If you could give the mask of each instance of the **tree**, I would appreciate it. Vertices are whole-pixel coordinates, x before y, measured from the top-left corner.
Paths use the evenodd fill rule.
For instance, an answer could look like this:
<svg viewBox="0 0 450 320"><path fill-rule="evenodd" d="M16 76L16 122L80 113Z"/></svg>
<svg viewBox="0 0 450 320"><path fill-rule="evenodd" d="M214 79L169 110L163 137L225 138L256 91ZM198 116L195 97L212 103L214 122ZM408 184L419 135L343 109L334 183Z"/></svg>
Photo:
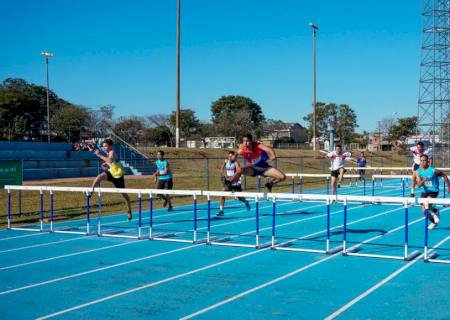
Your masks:
<svg viewBox="0 0 450 320"><path fill-rule="evenodd" d="M82 127L86 125L89 121L90 113L88 109L84 107L68 104L55 110L52 119L52 130L55 131L58 136L64 140L69 141L75 141L80 139L81 135Z"/></svg>
<svg viewBox="0 0 450 320"><path fill-rule="evenodd" d="M265 118L260 106L250 98L241 96L223 96L218 100L213 102L211 106L212 120L213 124L217 126L218 133L225 136L233 136L237 138L248 132L253 133L258 136L262 134L262 128L260 127Z"/></svg>
<svg viewBox="0 0 450 320"><path fill-rule="evenodd" d="M143 130L143 137L146 142L152 142L157 146L171 146L173 136L168 128L164 126L158 126L151 128L147 128Z"/></svg>
<svg viewBox="0 0 450 320"><path fill-rule="evenodd" d="M125 117L120 117L116 122L114 126L114 131L119 134L121 138L131 143L136 143L142 140L142 136L144 127L144 118L137 116L129 116Z"/></svg>
<svg viewBox="0 0 450 320"><path fill-rule="evenodd" d="M389 130L389 136L391 140L405 140L406 138L407 137L416 133L418 124L418 117L414 116L412 117L399 118L397 123L391 126Z"/></svg>
<svg viewBox="0 0 450 320"><path fill-rule="evenodd" d="M191 109L181 109L180 112L180 135L186 139L189 139L189 137L198 132L200 122L199 121L195 114L195 113L196 112ZM175 128L176 122L176 114L174 110L170 116L170 122L171 126Z"/></svg>
<svg viewBox="0 0 450 320"><path fill-rule="evenodd" d="M339 138L343 142L351 141L357 127L357 117L355 112L349 105L345 104L335 105L337 104L331 103L327 104L319 101L316 105L316 137L328 138L328 133L330 125L334 129L336 138ZM308 134L311 139L312 137L312 112L303 118L308 124Z"/></svg>

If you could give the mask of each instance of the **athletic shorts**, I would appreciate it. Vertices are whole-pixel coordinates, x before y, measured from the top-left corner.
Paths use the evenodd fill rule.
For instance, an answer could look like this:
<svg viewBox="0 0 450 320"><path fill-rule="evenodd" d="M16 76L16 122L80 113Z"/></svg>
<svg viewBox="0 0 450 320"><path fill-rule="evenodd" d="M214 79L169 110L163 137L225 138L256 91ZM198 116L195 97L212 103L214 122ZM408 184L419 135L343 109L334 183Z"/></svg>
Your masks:
<svg viewBox="0 0 450 320"><path fill-rule="evenodd" d="M340 172L341 169L343 169L345 174L346 170L343 168L340 168L336 170L332 170L330 173L330 176L333 177L337 178L339 176Z"/></svg>
<svg viewBox="0 0 450 320"><path fill-rule="evenodd" d="M251 169L250 176L264 176L264 173L273 167L266 163L261 163L263 164L253 165L248 167L246 167Z"/></svg>
<svg viewBox="0 0 450 320"><path fill-rule="evenodd" d="M417 169L421 166L418 164L414 163L413 167L413 171L417 171Z"/></svg>
<svg viewBox="0 0 450 320"><path fill-rule="evenodd" d="M169 190L173 189L173 180L171 179L167 179L169 180L158 180L157 187L157 189L164 189Z"/></svg>
<svg viewBox="0 0 450 320"><path fill-rule="evenodd" d="M423 198L437 198L439 193L440 192L422 192L420 197Z"/></svg>
<svg viewBox="0 0 450 320"><path fill-rule="evenodd" d="M242 187L241 184L237 184L233 185L229 180L225 180L224 178L223 183L223 184L225 191L236 192L240 192L242 191Z"/></svg>
<svg viewBox="0 0 450 320"><path fill-rule="evenodd" d="M122 176L119 178L114 178L109 171L106 171L107 177L108 177L107 180L113 183L113 185L117 188L125 188L125 185L124 176Z"/></svg>

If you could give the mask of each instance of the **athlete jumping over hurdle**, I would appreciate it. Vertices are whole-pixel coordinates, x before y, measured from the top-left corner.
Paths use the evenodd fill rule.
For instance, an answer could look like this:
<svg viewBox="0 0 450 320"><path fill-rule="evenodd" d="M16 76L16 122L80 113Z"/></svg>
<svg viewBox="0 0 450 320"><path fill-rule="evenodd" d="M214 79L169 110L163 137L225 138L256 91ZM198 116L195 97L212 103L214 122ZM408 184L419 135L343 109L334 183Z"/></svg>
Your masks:
<svg viewBox="0 0 450 320"><path fill-rule="evenodd" d="M113 141L109 138L104 140L102 146L104 150L107 154L107 156L102 155L99 149L93 146L92 144L88 145L89 150L95 154L99 158L105 162L101 166L105 171L97 176L93 182L92 187L92 194L95 188L99 186L101 181L107 180L113 183L116 188L125 188L125 183L124 179L125 171L122 165L118 162L116 162L116 154L113 148ZM130 199L127 193L122 193L127 205L128 209L128 215L127 217L129 221L132 219L132 215Z"/></svg>
<svg viewBox="0 0 450 320"><path fill-rule="evenodd" d="M420 167L421 161L421 156L424 155L430 156L432 152L432 148L425 148L423 142L419 141L416 146L410 148L411 153L413 157L413 164L412 168L413 172L412 177L411 192L410 196L413 197L415 196L415 188L416 182L414 178L414 171L415 171ZM432 163L432 158L431 160L431 165Z"/></svg>
<svg viewBox="0 0 450 320"><path fill-rule="evenodd" d="M223 184L223 191L242 192L241 182L240 178L234 183L229 180L235 175L237 171L241 171L241 166L236 160L237 156L235 151L229 151L228 156L228 160L224 161L220 169L221 177ZM225 197L220 197L220 209L216 216L224 216L224 211ZM238 200L244 203L247 210L250 210L250 204L246 199L242 197L238 197Z"/></svg>
<svg viewBox="0 0 450 320"><path fill-rule="evenodd" d="M347 158L351 158L351 153L346 151L342 152L342 146L337 144L334 151L329 152L326 156L331 162L330 171L332 191L332 195L336 195L336 187L339 189L343 178L346 171L344 167L345 167L345 161ZM325 159L325 156L320 157Z"/></svg>
<svg viewBox="0 0 450 320"><path fill-rule="evenodd" d="M450 193L450 183L447 175L443 172L434 168L434 167L430 165L430 160L428 156L424 154L420 158L420 165L418 169L413 172L413 178L416 182L418 186L422 188L421 198L437 198L439 193L439 177L443 177L446 184L448 188L448 192ZM439 214L439 210L430 204L427 209L428 209L428 218L430 222L427 229L431 230L434 229L440 220ZM425 213L425 205L422 205L422 212Z"/></svg>
<svg viewBox="0 0 450 320"><path fill-rule="evenodd" d="M286 178L285 174L278 169L271 166L267 163L268 159L272 161L276 159L276 155L274 149L258 141L253 141L253 138L251 134L245 134L242 139L242 143L236 152L238 155L242 155L245 161L245 165L242 170L238 170L234 176L230 179L232 183L236 183L242 174L253 177L262 176L270 178L270 181L265 184L266 189L271 193L273 185L274 185L285 180Z"/></svg>

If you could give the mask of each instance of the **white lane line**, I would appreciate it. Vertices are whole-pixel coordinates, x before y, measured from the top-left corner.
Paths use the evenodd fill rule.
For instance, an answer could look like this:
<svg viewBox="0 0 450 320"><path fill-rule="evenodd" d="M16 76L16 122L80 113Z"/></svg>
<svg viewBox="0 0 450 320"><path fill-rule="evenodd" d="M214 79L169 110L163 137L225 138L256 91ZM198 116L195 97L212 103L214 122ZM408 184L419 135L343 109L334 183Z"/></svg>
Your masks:
<svg viewBox="0 0 450 320"><path fill-rule="evenodd" d="M106 267L94 269L58 278L49 280L43 282L32 284L25 286L1 292L0 291L0 295L2 295L27 289L30 288L37 287L43 285L76 277L113 268L122 266L141 261L150 259L164 255L170 253L174 253L179 251L191 249L204 244L199 244L193 245L179 249L172 250L167 252L156 254L141 258L130 260L115 264ZM298 222L304 221L305 219L295 220ZM261 230L267 230L272 227L268 227ZM254 231L250 231L246 233L251 233ZM307 217L306 220L312 219ZM284 227L284 224L279 225ZM317 233L311 234L316 235ZM233 237L238 237L237 235ZM224 225L222 224L217 226ZM322 233L323 231L318 232Z"/></svg>
<svg viewBox="0 0 450 320"><path fill-rule="evenodd" d="M139 287L124 291L105 297L95 300L76 306L66 309L38 318L39 319L46 319L61 315L96 304L142 290L184 277L206 270L213 268L217 266L250 256L256 254L272 249L269 247L258 251L254 251L228 259L196 269L151 283L149 283ZM329 257L324 258L313 263L314 266L322 262L327 261L331 258L336 256L341 253L338 252L333 255ZM374 218L374 216L371 216L349 223L349 225L362 221ZM324 232L323 230L304 236L303 238L309 237ZM380 213L384 214L402 209L403 208L391 210ZM308 265L301 268L305 269L306 268L312 268ZM338 226L333 227L335 228L342 227L342 225ZM270 229L271 227L265 228Z"/></svg>
<svg viewBox="0 0 450 320"><path fill-rule="evenodd" d="M198 245L189 246L176 249L155 254L131 260L126 261L108 266L94 269L65 276L38 283L32 284L26 286L8 290L6 291L0 292L0 295L3 295L28 289L57 282L74 278L106 270L118 267L151 259L169 254L191 249L195 247L203 245L204 244L196 244Z"/></svg>
<svg viewBox="0 0 450 320"><path fill-rule="evenodd" d="M123 245L139 243L142 243L142 241L136 240L137 241L132 241L114 245L88 250L58 256L41 259L19 264L4 267L0 267L0 271L16 268L30 265L44 262L51 261L63 258L75 256L87 253L95 252L107 249L118 247ZM228 223L229 224L234 223L238 223L241 221L240 220L232 222ZM205 229L208 227L204 227L197 229L200 230ZM288 203L284 204L280 204L282 205L286 205L291 204L293 203ZM271 205L270 205L269 205L264 208L271 207ZM216 225L216 227L220 226L221 225ZM185 234L185 231L181 232ZM245 210L240 210L243 211L247 211Z"/></svg>
<svg viewBox="0 0 450 320"><path fill-rule="evenodd" d="M325 320L330 320L334 319L341 314L360 301L393 279L401 273L406 270L419 261L423 258L424 254L422 254L417 257L385 278L346 304L340 308L330 315L325 318ZM445 238L436 244L433 248L437 248L448 240L450 239L450 238ZM428 251L431 253L433 250Z"/></svg>
<svg viewBox="0 0 450 320"><path fill-rule="evenodd" d="M180 320L185 320L190 319L215 309L245 296L262 289L284 280L291 277L312 267L327 261L341 254L341 252L338 252L324 259L319 260L311 264L302 267L291 272L271 280L260 285L247 290L240 293L227 299L218 302L214 304L188 315L182 317ZM404 224L400 226L390 230L383 235L378 235L364 241L366 243L370 242L388 234L395 232L404 228ZM419 222L423 220L423 218L420 218L408 224L411 225ZM350 224L352 224L359 221L355 221Z"/></svg>
<svg viewBox="0 0 450 320"><path fill-rule="evenodd" d="M17 236L8 237L4 238L0 238L0 241L4 241L16 239L21 238L36 236L44 235L48 233L42 232L37 232L35 233L29 234Z"/></svg>
<svg viewBox="0 0 450 320"><path fill-rule="evenodd" d="M12 292L23 290L29 288L35 287L49 283L64 280L67 278L71 278L76 277L73 275L67 276L46 281L40 283L32 284L3 292L0 292L0 295ZM310 217L296 220L282 224L278 225L278 227L282 227L288 225L314 219L325 216L326 215L320 215L322 216ZM364 218L352 222L348 225L358 222L373 218L390 213L391 212L399 210L400 209L394 209ZM322 230L317 232L304 236L300 239L320 234L326 230ZM242 220L216 225L210 228L241 222ZM126 260L125 262L114 265L109 266L108 270L113 267L129 264ZM272 226L268 227L260 229L263 231L270 230ZM253 233L253 231L249 231L241 234L242 235ZM335 226L329 230L333 230L342 226ZM194 246L185 247L190 249L195 247L199 245L192 245ZM350 210L356 209L363 206L359 206L353 208L347 209ZM332 215L336 214L344 210L338 210L340 211L333 212ZM317 205L304 208L302 209L309 209L307 208L317 207ZM89 272L89 269L86 274L92 273L96 271ZM239 237L239 235L236 235L231 238ZM198 230L204 229L207 227L203 227ZM175 251L176 253L178 249ZM101 271L101 269L97 271ZM84 273L80 274L83 275ZM248 219L243 219L244 220Z"/></svg>
<svg viewBox="0 0 450 320"><path fill-rule="evenodd" d="M141 241L135 240L137 241L131 241L103 247L84 251L67 254L48 258L36 260L24 263L9 266L3 267L0 268L0 271L2 271L20 267L31 265L44 262L51 261L68 257L71 257L83 254L89 253L96 252L109 249L123 246L138 243L144 243Z"/></svg>

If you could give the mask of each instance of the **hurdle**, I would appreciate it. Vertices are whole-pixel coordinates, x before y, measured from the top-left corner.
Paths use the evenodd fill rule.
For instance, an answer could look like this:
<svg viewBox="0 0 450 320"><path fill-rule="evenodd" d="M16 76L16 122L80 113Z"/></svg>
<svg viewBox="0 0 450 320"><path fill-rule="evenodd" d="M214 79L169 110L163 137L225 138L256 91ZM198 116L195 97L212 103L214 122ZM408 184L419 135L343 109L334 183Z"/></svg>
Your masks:
<svg viewBox="0 0 450 320"><path fill-rule="evenodd" d="M375 196L376 182L378 180L380 180L380 184L382 188L383 186L383 179L387 180L388 179L397 179L401 180L399 185L402 191L402 195L404 198L407 194L406 193L406 187L410 187L407 183L411 182L413 176L409 175L382 175L374 174L372 177L372 196ZM446 198L447 196L447 192L445 186L445 182L443 182L442 185L442 189L443 197ZM447 169L445 168L440 168L439 170L443 169ZM394 186L388 186L391 187L396 187Z"/></svg>
<svg viewBox="0 0 450 320"><path fill-rule="evenodd" d="M145 239L184 242L197 242L197 213L194 209L194 227L192 240L178 239L170 238L176 235L163 233L155 234L153 231L153 195L157 194L166 195L176 195L193 196L196 203L196 196L201 195L201 190L179 190L141 189L94 188L96 189L81 187L63 187L41 186L16 186L6 185L5 188L8 193L7 215L8 221L8 229L26 231L90 235L96 234L97 236L106 237L137 239ZM136 194L138 198L138 223L137 227L130 227L123 230L116 231L109 229L104 229L102 224L103 218L102 193L111 193L120 194L125 193L132 194ZM54 223L54 217L53 194L56 192L81 192L86 198L86 210L85 227L82 231L77 227L72 227L68 226L57 228ZM13 227L11 219L11 190L16 190L39 191L40 197L39 224L38 228ZM93 193L97 193L98 199L97 229L95 233L91 233L91 208L90 197ZM143 194L149 194L149 233L147 237L143 235ZM49 229L45 229L44 216L44 192L50 192L50 225ZM132 230L137 230L137 235L130 235L122 234Z"/></svg>
<svg viewBox="0 0 450 320"><path fill-rule="evenodd" d="M288 194L272 193L268 194L268 198L272 199L273 204L272 215L272 228L271 247L273 250L286 251L303 252L327 254L333 254L342 250L342 245L332 248L330 245L331 232L330 219L330 207L337 196L310 194L294 194L296 195ZM303 240L301 237L297 238L277 244L278 243L276 233L276 199L287 199L300 202L316 202L326 204L326 212L327 212L325 221L326 227L326 234L325 249L297 248L292 247L294 241Z"/></svg>
<svg viewBox="0 0 450 320"><path fill-rule="evenodd" d="M409 207L415 204L415 199L400 197L370 197L350 196L341 198L344 203L343 234L343 255L350 256L356 256L376 258L382 258L398 260L410 261L420 255L420 253L417 249L410 253L409 250ZM360 250L364 243L357 244L348 249L347 248L347 214L347 206L349 202L358 203L388 204L396 206L402 205L404 209L404 231L403 256L363 253L357 252Z"/></svg>
<svg viewBox="0 0 450 320"><path fill-rule="evenodd" d="M148 189L144 191L149 195L149 223L148 238L149 240L160 241L172 242L187 243L195 244L202 243L206 242L206 239L198 239L198 217L197 200L198 196L202 195L202 191L198 190L175 190L153 189ZM193 218L192 220L193 226L192 230L179 232L168 232L170 233L159 232L155 233L154 222L154 216L153 207L154 195L169 195L188 196L192 196L193 200ZM187 232L192 232L192 239L180 239L176 238L177 234Z"/></svg>
<svg viewBox="0 0 450 320"><path fill-rule="evenodd" d="M427 217L428 213L428 209L425 210L424 237L424 252L423 259L425 262L434 263L450 264L450 260L442 259L438 259L439 255L436 251L437 247L429 248L429 232L428 228L429 222ZM425 205L426 209L431 204L449 206L450 204L450 199L441 199L425 198L421 198L423 199L418 199L418 203ZM450 234L439 243L442 244L450 240Z"/></svg>
<svg viewBox="0 0 450 320"><path fill-rule="evenodd" d="M260 249L265 248L270 246L272 244L269 242L265 243L261 243L260 229L259 224L260 217L259 206L260 200L265 198L265 194L258 192L239 192L217 191L203 191L201 194L207 198L207 230L206 243L209 245L214 245L236 247L242 247ZM219 239L211 233L211 197L215 197L240 198L250 199L255 201L255 235L254 244L245 243L239 242L230 242L234 238L239 237L239 233L228 237L223 237Z"/></svg>
<svg viewBox="0 0 450 320"><path fill-rule="evenodd" d="M325 182L326 194L330 194L330 182L331 178L330 174L326 174L304 173L286 173L285 175L291 178L291 193L293 194L298 193L302 194L304 191L305 178L322 178ZM352 174L345 174L344 177L345 180L350 179L360 179L361 177L360 175ZM365 179L362 179L364 194L366 189L366 183ZM299 178L298 187L297 191L296 184L296 180L297 176ZM355 186L358 186L358 182L355 180ZM350 187L352 186L352 182L350 180Z"/></svg>

